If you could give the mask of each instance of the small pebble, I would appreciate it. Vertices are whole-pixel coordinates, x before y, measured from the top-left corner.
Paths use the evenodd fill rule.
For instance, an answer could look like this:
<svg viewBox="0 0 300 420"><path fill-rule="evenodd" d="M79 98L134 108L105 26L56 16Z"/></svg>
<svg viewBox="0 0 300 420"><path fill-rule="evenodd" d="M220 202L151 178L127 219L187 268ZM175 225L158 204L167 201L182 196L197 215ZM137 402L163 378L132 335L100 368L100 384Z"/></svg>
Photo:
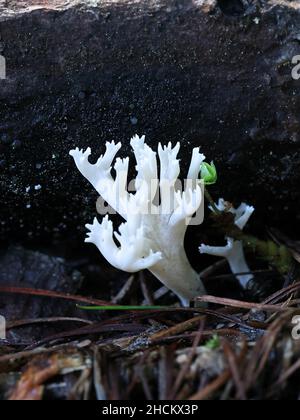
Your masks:
<svg viewBox="0 0 300 420"><path fill-rule="evenodd" d="M38 191L42 189L42 186L39 184L34 187L35 191Z"/></svg>
<svg viewBox="0 0 300 420"><path fill-rule="evenodd" d="M136 125L138 123L138 119L135 117L131 117L131 119L130 120L132 125Z"/></svg>

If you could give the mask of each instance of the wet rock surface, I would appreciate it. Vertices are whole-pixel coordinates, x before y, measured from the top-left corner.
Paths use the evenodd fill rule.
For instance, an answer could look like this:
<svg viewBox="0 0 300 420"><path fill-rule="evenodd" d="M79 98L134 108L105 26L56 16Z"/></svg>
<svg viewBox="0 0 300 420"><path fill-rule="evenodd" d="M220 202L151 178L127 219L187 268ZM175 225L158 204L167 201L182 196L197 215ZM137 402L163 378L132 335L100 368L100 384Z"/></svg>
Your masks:
<svg viewBox="0 0 300 420"><path fill-rule="evenodd" d="M300 143L300 82L291 78L292 56L299 54L300 10L296 2L283 1L209 0L67 1L0 1L0 52L7 61L7 79L0 81L0 238L2 245L12 242L58 244L67 239L74 244L83 242L85 224L94 216L97 195L76 169L68 154L70 148L92 146L95 156L103 152L105 140L123 141L127 154L129 138L135 133L147 135L148 142L155 147L158 142L182 142L181 158L187 165L192 146L201 146L209 159L214 159L219 169L219 182L213 193L235 201L245 200L257 206L257 221L293 230L298 222Z"/></svg>

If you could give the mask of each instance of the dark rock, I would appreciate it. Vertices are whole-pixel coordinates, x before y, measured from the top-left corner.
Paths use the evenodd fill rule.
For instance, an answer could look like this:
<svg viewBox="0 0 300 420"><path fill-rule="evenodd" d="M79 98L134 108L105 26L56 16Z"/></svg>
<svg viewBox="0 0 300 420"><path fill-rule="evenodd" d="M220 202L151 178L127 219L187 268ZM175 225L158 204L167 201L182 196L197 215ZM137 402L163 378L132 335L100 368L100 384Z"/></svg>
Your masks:
<svg viewBox="0 0 300 420"><path fill-rule="evenodd" d="M1 159L0 162L0 170L3 170L6 166L6 161L3 159Z"/></svg>
<svg viewBox="0 0 300 420"><path fill-rule="evenodd" d="M69 293L75 293L81 287L81 276L78 277L78 271L68 269L63 259L49 256L38 252L29 251L21 247L10 247L7 252L0 254L0 286L12 286L30 288L38 288ZM30 305L26 305L31 317L42 317L53 316L55 312L56 314L60 310L55 303L42 307L38 304L36 308ZM23 313L24 309L20 303L21 299L19 295L12 298L19 302L14 309L13 316L11 320L20 318ZM4 307L7 308L8 296L4 297L1 293L1 298L0 305L5 301ZM3 315L3 308L0 306L0 311ZM31 296L28 301L32 301ZM38 300L34 297L34 301Z"/></svg>
<svg viewBox="0 0 300 420"><path fill-rule="evenodd" d="M7 134L2 134L0 141L0 142L5 145L9 145L13 142L12 141L11 137Z"/></svg>
<svg viewBox="0 0 300 420"><path fill-rule="evenodd" d="M1 242L40 240L49 244L67 237L82 242L84 226L94 216L97 195L78 172L68 154L70 148L91 146L96 154L102 153L106 140L120 140L125 144L124 153L128 153L128 140L138 130L154 146L159 142L182 142L182 162L187 166L192 146L201 145L209 160L214 160L219 168L219 183L213 192L234 201L246 200L257 207L257 220L293 230L298 212L300 171L300 117L300 83L291 78L292 57L299 54L300 10L296 3L283 0L276 5L269 0L200 0L78 1L12 1L0 2L0 28L2 52L7 62L7 80L0 80L0 139L4 135L23 140L19 148L0 148L1 160L6 159L9 170L0 172L1 215L0 236ZM42 184L42 189L32 199L30 209L24 195L25 188Z"/></svg>
<svg viewBox="0 0 300 420"><path fill-rule="evenodd" d="M21 147L22 145L21 141L19 140L14 140L12 144L13 149L17 149Z"/></svg>
<svg viewBox="0 0 300 420"><path fill-rule="evenodd" d="M53 257L37 252L28 251L20 247L10 247L5 253L0 254L0 286L14 286L20 288L28 288L49 290L75 294L80 288L82 280L80 273L76 270L70 270L62 259ZM74 302L59 300L54 299L15 294L9 294L1 293L0 298L0 314L6 318L7 322L18 320L65 316L71 316L78 315L78 311ZM40 329L35 327L16 333L8 338L27 339L32 340L33 330L35 336L40 333Z"/></svg>

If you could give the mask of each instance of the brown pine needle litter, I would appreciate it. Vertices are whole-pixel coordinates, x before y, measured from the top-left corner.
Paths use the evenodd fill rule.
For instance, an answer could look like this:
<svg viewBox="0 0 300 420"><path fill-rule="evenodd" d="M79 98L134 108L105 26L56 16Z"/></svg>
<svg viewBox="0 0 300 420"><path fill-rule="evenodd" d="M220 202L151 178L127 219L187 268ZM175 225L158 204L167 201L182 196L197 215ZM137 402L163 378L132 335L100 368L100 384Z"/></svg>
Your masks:
<svg viewBox="0 0 300 420"><path fill-rule="evenodd" d="M208 308L152 307L141 310L121 310L88 312L77 307L78 316L15 320L7 324L7 340L1 345L0 360L0 397L13 400L70 399L134 399L138 395L145 399L233 400L299 398L300 352L300 340L295 339L293 319L300 314L298 294L300 289L300 281L281 290L259 303L209 296L198 299L209 304ZM115 306L111 302L49 291L11 287L0 287L0 294L14 294L35 296L35 299L65 300L80 304L101 307ZM22 342L14 339L20 330L31 327L44 327L40 340ZM143 288L143 297L153 303L150 293ZM48 325L56 325L56 332L48 334ZM131 281L126 283L126 289L131 288Z"/></svg>

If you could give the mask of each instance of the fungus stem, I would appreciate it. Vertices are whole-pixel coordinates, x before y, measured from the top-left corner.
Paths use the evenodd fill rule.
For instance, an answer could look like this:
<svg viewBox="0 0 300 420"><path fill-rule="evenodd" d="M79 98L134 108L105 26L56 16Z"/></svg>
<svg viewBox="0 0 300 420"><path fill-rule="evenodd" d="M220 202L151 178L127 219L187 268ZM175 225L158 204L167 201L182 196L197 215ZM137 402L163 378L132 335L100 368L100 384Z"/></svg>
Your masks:
<svg viewBox="0 0 300 420"><path fill-rule="evenodd" d="M219 215L223 214L222 213L217 207L214 200L213 199L211 195L208 191L206 187L204 187L205 195L206 198L211 206L212 209L215 214Z"/></svg>

